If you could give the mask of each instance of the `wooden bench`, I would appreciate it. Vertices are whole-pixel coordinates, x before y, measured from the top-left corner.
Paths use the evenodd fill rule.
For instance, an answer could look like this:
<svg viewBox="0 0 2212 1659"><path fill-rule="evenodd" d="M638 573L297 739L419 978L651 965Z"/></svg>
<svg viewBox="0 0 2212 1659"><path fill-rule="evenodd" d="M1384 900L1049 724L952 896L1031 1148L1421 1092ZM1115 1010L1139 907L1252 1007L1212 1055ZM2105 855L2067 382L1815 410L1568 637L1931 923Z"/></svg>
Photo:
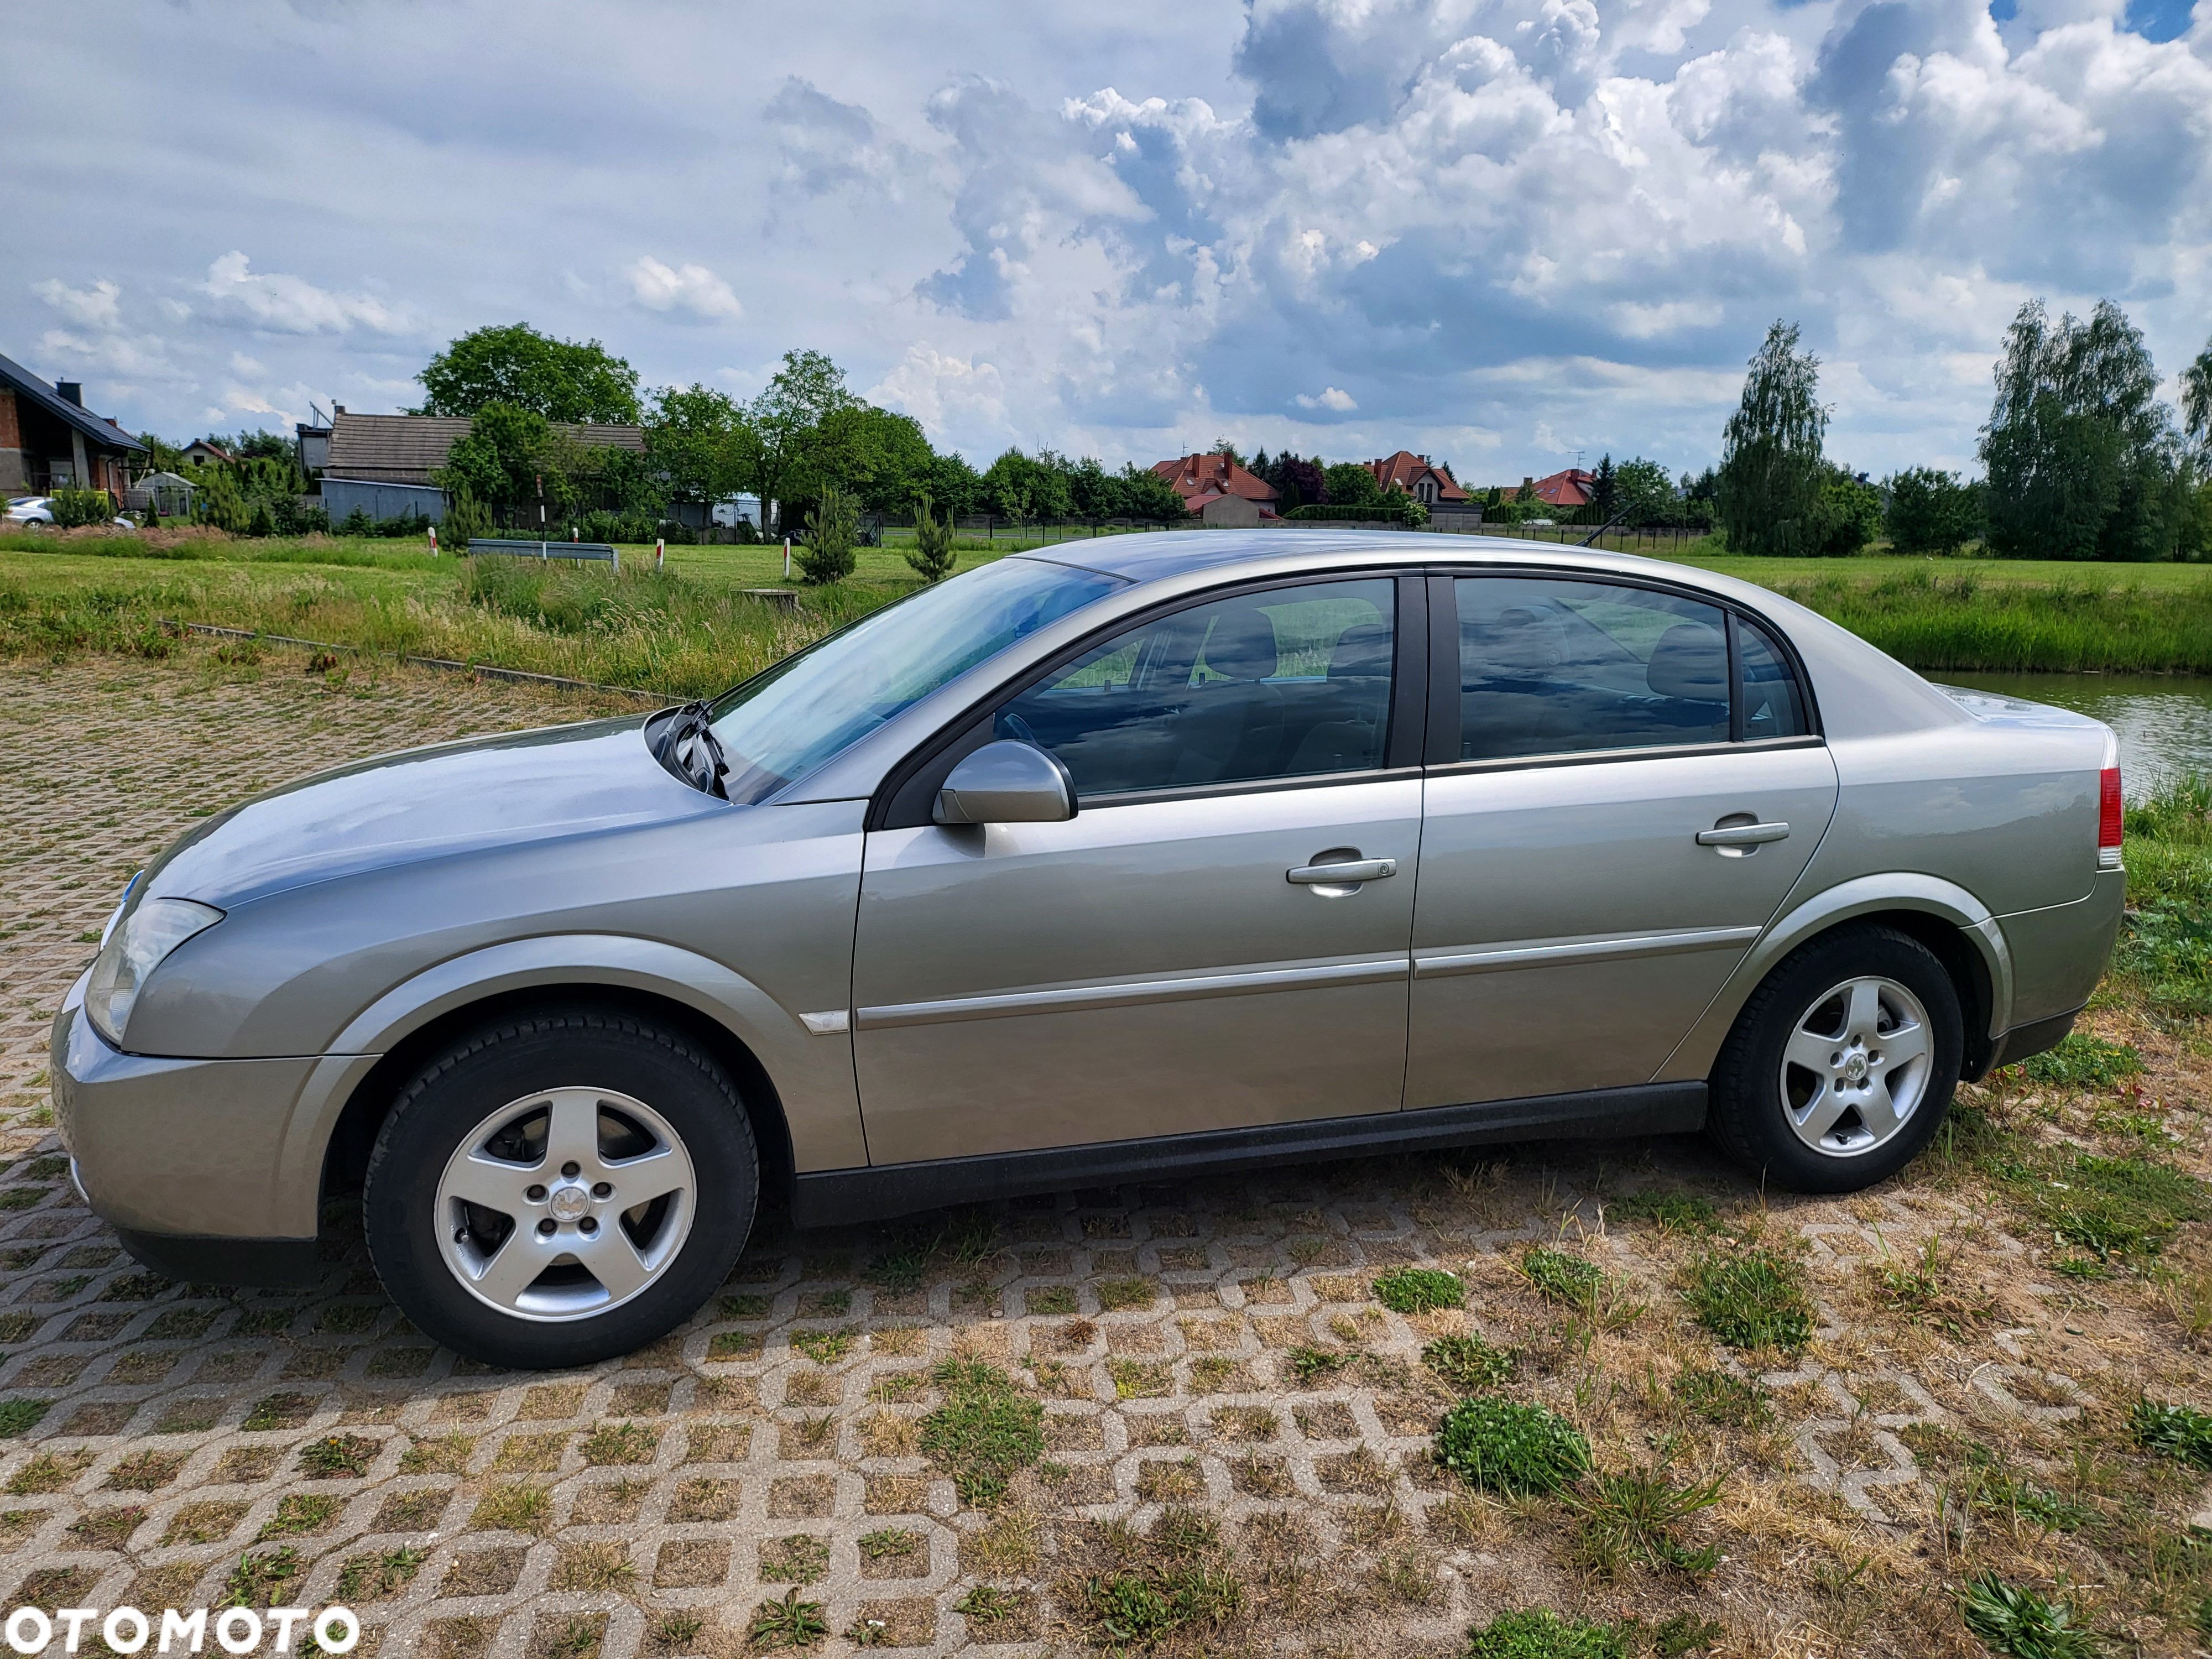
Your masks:
<svg viewBox="0 0 2212 1659"><path fill-rule="evenodd" d="M497 554L546 560L561 559L610 562L617 574L619 570L619 551L611 544L491 538L471 538L466 546L467 554Z"/></svg>

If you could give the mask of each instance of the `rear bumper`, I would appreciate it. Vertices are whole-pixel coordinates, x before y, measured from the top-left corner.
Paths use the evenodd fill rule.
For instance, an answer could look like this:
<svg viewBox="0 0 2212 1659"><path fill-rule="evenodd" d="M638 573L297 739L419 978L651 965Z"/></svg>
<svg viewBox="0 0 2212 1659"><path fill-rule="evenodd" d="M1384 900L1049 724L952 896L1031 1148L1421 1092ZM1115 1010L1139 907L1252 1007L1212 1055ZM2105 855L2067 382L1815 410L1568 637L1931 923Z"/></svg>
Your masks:
<svg viewBox="0 0 2212 1659"><path fill-rule="evenodd" d="M1998 1066L2012 1064L2057 1046L2071 1031L2081 1010L2078 1010L2012 1028L1996 1039L1984 1066L1966 1081L1976 1081Z"/></svg>
<svg viewBox="0 0 2212 1659"><path fill-rule="evenodd" d="M310 1057L263 1060L172 1060L127 1054L106 1043L82 1013L81 978L57 1015L49 1040L56 1123L74 1164L73 1176L94 1212L126 1235L259 1242L313 1237L285 1222L284 1212L299 1212L297 1202L280 1202L278 1169L297 1100L319 1061Z"/></svg>

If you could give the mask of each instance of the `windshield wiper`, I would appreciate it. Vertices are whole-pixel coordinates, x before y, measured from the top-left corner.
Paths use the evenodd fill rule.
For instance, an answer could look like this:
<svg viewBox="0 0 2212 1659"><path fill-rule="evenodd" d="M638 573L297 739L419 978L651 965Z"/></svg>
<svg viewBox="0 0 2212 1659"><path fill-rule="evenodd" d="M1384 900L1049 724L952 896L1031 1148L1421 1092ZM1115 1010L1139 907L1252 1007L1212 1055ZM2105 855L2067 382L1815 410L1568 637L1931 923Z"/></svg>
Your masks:
<svg viewBox="0 0 2212 1659"><path fill-rule="evenodd" d="M654 747L655 757L666 768L705 793L727 799L723 781L729 769L726 753L710 723L710 706L706 701L696 701L676 708Z"/></svg>

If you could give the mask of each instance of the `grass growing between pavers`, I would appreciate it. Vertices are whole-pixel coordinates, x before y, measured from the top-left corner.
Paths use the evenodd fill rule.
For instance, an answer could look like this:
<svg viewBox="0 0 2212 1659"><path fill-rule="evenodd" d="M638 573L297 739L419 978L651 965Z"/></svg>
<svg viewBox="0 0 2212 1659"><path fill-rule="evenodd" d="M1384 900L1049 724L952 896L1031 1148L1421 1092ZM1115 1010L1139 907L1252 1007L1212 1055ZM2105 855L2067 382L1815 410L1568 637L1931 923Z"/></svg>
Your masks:
<svg viewBox="0 0 2212 1659"><path fill-rule="evenodd" d="M690 1334L594 1376L529 1379L459 1367L390 1319L355 1244L314 1293L259 1298L147 1281L49 1174L27 1085L0 1094L13 1182L45 1189L0 1218L0 1398L46 1401L45 1415L0 1449L0 1596L84 1599L104 1568L49 1568L56 1552L190 1547L188 1595L358 1600L374 1632L420 1631L422 1651L726 1656L762 1638L883 1647L936 1629L1081 1651L1476 1654L1986 1654L1965 1589L1986 1573L2021 1599L2010 1642L2034 1652L2036 1598L2118 1652L2193 1654L2212 1571L2189 1520L2203 1504L2212 1380L2212 1223L2197 1218L2211 1119L2203 1025L2185 1010L2188 961L2124 953L2077 1039L1962 1092L1959 1117L1929 1156L1876 1194L1805 1200L1739 1179L1686 1143L1650 1140L1350 1164L994 1205L856 1235L763 1233ZM222 763L236 793L289 776L307 720L331 761L383 743L418 690L398 681L337 692L260 671L85 660L20 679L21 732L51 727L57 687L128 684L152 714L109 739L140 769ZM40 1027L112 896L52 827L80 799L89 848L122 867L129 835L173 835L198 799L51 765L25 736L12 775L38 811L9 823L27 856L0 869L40 945L15 957L21 1011L0 1012L0 1085L36 1075ZM1548 1413L1589 1449L1550 1492L1491 1492L1435 1458L1438 1430L1468 1395ZM1765 1253L1818 1312L1803 1345L1738 1347L1702 1322L1691 1294L1713 1268ZM2129 845L2136 907L2203 892L2185 801ZM308 1474L302 1455L332 1439L376 1449L359 1473ZM222 699L225 726L163 727L198 698ZM723 1552L708 1562L673 1548L711 1531ZM914 1606L892 1593L957 1560ZM848 1335L823 1365L799 1339Z"/></svg>

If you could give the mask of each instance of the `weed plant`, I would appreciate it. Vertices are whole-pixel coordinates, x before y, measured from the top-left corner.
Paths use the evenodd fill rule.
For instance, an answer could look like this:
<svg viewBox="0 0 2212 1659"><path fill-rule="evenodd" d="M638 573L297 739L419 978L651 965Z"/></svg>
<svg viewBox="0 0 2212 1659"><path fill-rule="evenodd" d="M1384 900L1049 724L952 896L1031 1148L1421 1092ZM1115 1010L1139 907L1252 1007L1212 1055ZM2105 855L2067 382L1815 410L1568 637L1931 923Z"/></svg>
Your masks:
<svg viewBox="0 0 2212 1659"><path fill-rule="evenodd" d="M1386 1273L1373 1281L1374 1296L1388 1309L1401 1314L1413 1314L1462 1306L1465 1300L1465 1286L1456 1275L1444 1271L1406 1267Z"/></svg>
<svg viewBox="0 0 2212 1659"><path fill-rule="evenodd" d="M1542 1407L1486 1395L1463 1401L1447 1413L1434 1437L1434 1458L1474 1486L1510 1495L1550 1493L1573 1482L1591 1468L1590 1449L1587 1439L1571 1424Z"/></svg>
<svg viewBox="0 0 2212 1659"><path fill-rule="evenodd" d="M1516 1358L1514 1351L1493 1347L1477 1334L1447 1335L1425 1345L1422 1351L1422 1362L1443 1381L1463 1394L1474 1394L1498 1387L1512 1374Z"/></svg>
<svg viewBox="0 0 2212 1659"><path fill-rule="evenodd" d="M1800 1350L1811 1340L1814 1316L1802 1264L1768 1248L1721 1249L1707 1251L1689 1267L1685 1295L1698 1321L1723 1342L1740 1349L1776 1348L1788 1352Z"/></svg>
<svg viewBox="0 0 2212 1659"><path fill-rule="evenodd" d="M2139 1401L2131 1413L2130 1427L2136 1442L2142 1449L2212 1469L2212 1414L2181 1404L2159 1403L2146 1398Z"/></svg>
<svg viewBox="0 0 2212 1659"><path fill-rule="evenodd" d="M1960 1613L1969 1629L1993 1652L2019 1659L2091 1659L2105 1649L2094 1633L2075 1622L2074 1609L2063 1601L2052 1602L2036 1591L2008 1584L1993 1571L1985 1571L1969 1581L1960 1598Z"/></svg>
<svg viewBox="0 0 2212 1659"><path fill-rule="evenodd" d="M1021 1392L1005 1370L981 1361L951 1359L941 1362L932 1370L932 1381L944 1392L944 1403L921 1420L921 1449L951 1474L963 1502L982 1508L1002 1499L1013 1474L1039 1461L1043 1450L1042 1403Z"/></svg>

